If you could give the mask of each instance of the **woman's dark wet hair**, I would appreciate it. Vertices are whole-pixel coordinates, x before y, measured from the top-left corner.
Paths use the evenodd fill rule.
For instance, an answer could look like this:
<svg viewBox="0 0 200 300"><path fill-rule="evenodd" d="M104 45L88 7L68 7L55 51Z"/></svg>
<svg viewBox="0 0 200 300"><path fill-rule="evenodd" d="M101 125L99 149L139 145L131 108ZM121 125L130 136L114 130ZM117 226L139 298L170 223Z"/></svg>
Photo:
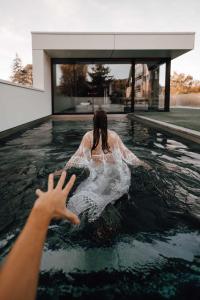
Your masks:
<svg viewBox="0 0 200 300"><path fill-rule="evenodd" d="M101 134L102 144L102 149L104 153L106 153L110 152L108 143L107 126L107 115L105 111L101 109L99 109L94 113L93 122L93 128L94 126L93 135L93 145L91 151L92 152L97 147L99 143L100 136Z"/></svg>

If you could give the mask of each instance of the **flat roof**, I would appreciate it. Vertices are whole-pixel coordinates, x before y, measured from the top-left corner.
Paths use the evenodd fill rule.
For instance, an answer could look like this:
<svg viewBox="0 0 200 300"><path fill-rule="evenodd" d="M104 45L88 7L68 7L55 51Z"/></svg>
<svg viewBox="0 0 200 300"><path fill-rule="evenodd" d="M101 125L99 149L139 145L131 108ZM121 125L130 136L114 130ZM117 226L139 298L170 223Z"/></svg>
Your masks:
<svg viewBox="0 0 200 300"><path fill-rule="evenodd" d="M31 34L64 34L77 35L75 34L92 35L111 35L115 34L120 35L128 34L133 35L142 35L160 34L164 35L167 34L174 35L179 34L177 35L186 34L195 34L195 32L77 32L79 31L71 32L62 32L42 31L31 31Z"/></svg>
<svg viewBox="0 0 200 300"><path fill-rule="evenodd" d="M169 58L173 59L193 49L194 48L195 32L46 32L32 31L32 47L33 51L38 51L43 50L48 53L49 56L53 58L79 58L92 59L99 58L103 59L132 58Z"/></svg>

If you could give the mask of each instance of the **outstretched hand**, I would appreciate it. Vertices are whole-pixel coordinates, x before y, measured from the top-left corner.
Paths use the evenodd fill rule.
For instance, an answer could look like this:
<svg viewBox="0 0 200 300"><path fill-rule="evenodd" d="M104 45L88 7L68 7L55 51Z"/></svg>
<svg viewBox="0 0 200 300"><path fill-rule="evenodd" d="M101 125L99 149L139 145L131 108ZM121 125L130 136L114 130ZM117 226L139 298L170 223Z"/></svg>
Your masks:
<svg viewBox="0 0 200 300"><path fill-rule="evenodd" d="M79 224L80 222L78 216L74 214L74 213L67 209L66 204L66 200L70 191L73 186L76 179L76 175L72 175L70 179L67 184L63 187L66 177L66 173L67 172L63 171L59 180L55 188L54 187L54 174L50 174L48 180L48 188L47 192L44 192L39 189L36 190L36 194L38 198L35 203L34 208L38 209L42 209L49 215L50 219L54 218L59 219L66 219L70 221L71 223L75 224Z"/></svg>
<svg viewBox="0 0 200 300"><path fill-rule="evenodd" d="M55 176L61 176L61 175L63 171L62 168L61 170L57 170L52 174Z"/></svg>

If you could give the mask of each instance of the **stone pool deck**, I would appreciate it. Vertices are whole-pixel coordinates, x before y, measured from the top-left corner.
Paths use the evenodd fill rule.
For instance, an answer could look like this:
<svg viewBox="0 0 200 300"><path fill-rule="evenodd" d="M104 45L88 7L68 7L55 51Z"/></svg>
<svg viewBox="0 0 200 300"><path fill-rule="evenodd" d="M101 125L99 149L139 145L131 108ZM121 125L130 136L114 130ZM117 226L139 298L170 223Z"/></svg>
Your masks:
<svg viewBox="0 0 200 300"><path fill-rule="evenodd" d="M142 122L147 125L155 127L172 133L200 144L200 109L184 108L172 108L170 112L137 112L133 114L129 114L129 117Z"/></svg>

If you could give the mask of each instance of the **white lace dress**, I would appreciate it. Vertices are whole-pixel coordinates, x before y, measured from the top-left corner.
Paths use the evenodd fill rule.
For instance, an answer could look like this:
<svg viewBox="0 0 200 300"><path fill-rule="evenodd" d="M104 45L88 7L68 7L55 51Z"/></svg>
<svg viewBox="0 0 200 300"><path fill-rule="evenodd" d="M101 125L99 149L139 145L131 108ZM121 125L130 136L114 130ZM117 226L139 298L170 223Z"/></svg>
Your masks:
<svg viewBox="0 0 200 300"><path fill-rule="evenodd" d="M106 206L110 203L112 203L128 192L129 189L131 176L129 168L127 164L137 166L145 164L126 147L116 132L108 130L108 143L111 152L105 154L102 150L101 137L97 147L91 154L91 150L93 143L93 131L90 131L85 134L78 149L66 164L65 169L72 167L84 168L88 168L90 172L88 177L78 186L73 195L68 202L68 208L78 215L87 211L89 221L93 221L98 218Z"/></svg>

